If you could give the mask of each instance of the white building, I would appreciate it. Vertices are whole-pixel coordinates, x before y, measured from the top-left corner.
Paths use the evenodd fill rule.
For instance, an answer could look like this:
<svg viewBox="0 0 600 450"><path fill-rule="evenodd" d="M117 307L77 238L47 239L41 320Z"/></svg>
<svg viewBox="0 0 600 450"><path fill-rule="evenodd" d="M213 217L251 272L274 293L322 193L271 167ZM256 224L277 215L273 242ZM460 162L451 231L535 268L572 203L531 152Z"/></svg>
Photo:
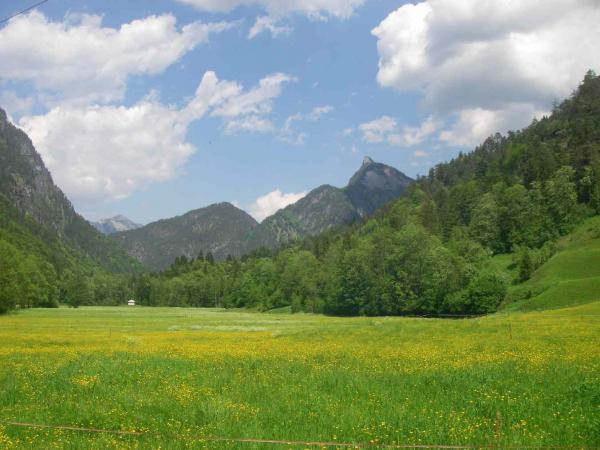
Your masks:
<svg viewBox="0 0 600 450"><path fill-rule="evenodd" d="M130 299L127 304L129 305L127 306L135 306L135 300L131 299Z"/></svg>

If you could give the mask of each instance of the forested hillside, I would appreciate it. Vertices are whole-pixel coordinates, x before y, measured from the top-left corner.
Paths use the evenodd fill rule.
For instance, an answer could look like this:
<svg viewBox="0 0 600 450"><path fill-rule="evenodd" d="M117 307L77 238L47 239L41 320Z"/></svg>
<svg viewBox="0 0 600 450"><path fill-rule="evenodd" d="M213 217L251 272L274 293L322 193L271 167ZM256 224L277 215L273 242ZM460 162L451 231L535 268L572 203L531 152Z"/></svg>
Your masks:
<svg viewBox="0 0 600 450"><path fill-rule="evenodd" d="M134 280L133 288L139 301L144 304L250 307L265 309L289 306L293 309L343 315L440 314L445 313L478 314L495 311L505 296L509 285L527 280L554 252L554 242L586 217L600 213L600 78L590 71L572 97L555 107L550 117L534 122L524 130L491 137L469 154L462 154L450 162L437 166L411 186L402 198L367 220L340 233L326 233L274 254L259 251L241 261L232 259L217 264L211 256L194 259L179 258L171 268L159 276L141 275ZM498 268L493 255L512 254L514 276Z"/></svg>

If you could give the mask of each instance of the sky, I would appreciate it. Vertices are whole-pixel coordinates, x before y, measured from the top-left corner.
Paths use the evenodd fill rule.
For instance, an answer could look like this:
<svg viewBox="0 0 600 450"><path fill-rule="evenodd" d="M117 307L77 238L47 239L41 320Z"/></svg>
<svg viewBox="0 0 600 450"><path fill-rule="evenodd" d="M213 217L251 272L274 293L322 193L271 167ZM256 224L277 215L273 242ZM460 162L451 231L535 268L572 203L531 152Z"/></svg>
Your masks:
<svg viewBox="0 0 600 450"><path fill-rule="evenodd" d="M492 133L521 128L551 111L553 103L570 96L588 69L600 69L600 1L594 0L431 0L409 2L382 0L111 0L51 0L0 25L0 106L7 111L11 121L28 133L60 188L67 194L77 211L92 221L122 213L139 224L173 216L217 202L229 201L261 220L322 184L344 186L366 156L393 166L413 177L426 174L432 166L473 148ZM0 20L37 3L33 0L3 0L0 4Z"/></svg>

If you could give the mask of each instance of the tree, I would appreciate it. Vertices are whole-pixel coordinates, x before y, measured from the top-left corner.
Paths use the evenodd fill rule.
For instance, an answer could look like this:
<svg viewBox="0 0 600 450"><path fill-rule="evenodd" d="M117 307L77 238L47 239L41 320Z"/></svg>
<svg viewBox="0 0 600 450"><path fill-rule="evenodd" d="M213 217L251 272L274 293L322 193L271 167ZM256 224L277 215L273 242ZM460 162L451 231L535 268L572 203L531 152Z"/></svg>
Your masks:
<svg viewBox="0 0 600 450"><path fill-rule="evenodd" d="M446 302L448 309L454 313L465 314L487 314L495 311L506 295L507 289L507 284L504 278L497 274L492 272L482 272L473 278L465 289L448 295Z"/></svg>
<svg viewBox="0 0 600 450"><path fill-rule="evenodd" d="M526 247L525 247L517 253L517 264L519 275L519 281L523 282L529 279L535 269L534 264L532 260L530 250Z"/></svg>
<svg viewBox="0 0 600 450"><path fill-rule="evenodd" d="M563 234L569 231L575 220L575 215L577 204L577 196L575 184L572 180L574 175L574 169L568 166L564 166L556 172L550 181L546 184L546 203L550 216L558 230Z"/></svg>
<svg viewBox="0 0 600 450"><path fill-rule="evenodd" d="M71 307L76 308L82 305L87 305L92 304L93 295L93 291L88 273L81 271L67 273L63 282L63 301Z"/></svg>
<svg viewBox="0 0 600 450"><path fill-rule="evenodd" d="M499 207L491 193L486 193L479 201L473 210L470 225L471 234L474 240L495 252L502 252L503 246L500 238L499 217Z"/></svg>

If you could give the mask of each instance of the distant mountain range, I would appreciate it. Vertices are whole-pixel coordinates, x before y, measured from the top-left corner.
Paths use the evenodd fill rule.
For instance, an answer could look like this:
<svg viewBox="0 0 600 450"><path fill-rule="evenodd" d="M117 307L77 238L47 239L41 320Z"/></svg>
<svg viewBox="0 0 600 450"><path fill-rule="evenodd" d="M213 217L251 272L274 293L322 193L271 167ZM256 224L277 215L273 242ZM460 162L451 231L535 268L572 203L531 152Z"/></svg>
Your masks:
<svg viewBox="0 0 600 450"><path fill-rule="evenodd" d="M367 157L360 168L351 178L346 188L338 188L328 185L319 186L297 202L268 217L260 224L244 211L228 203L222 203L191 211L184 215L152 223L138 229L115 233L111 236L131 255L150 268L160 271L169 266L177 256L195 257L200 253L211 252L216 259L224 259L229 255L237 257L261 247L274 248L309 236L316 235L337 226L350 224L374 211L402 194L413 180L395 168L374 161Z"/></svg>
<svg viewBox="0 0 600 450"><path fill-rule="evenodd" d="M127 231L136 229L142 227L143 225L135 223L126 217L122 215L118 215L113 217L100 220L100 221L90 223L99 231L104 234L111 234L122 231Z"/></svg>

